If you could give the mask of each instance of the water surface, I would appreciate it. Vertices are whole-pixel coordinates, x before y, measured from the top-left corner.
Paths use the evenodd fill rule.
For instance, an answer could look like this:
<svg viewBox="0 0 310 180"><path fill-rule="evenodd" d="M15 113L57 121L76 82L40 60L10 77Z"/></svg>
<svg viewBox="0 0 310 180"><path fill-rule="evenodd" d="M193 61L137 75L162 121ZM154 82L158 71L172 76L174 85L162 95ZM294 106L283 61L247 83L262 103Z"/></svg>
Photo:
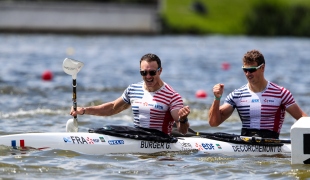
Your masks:
<svg viewBox="0 0 310 180"><path fill-rule="evenodd" d="M70 118L69 113L72 102L72 78L62 71L62 61L67 57L79 60L85 63L77 78L77 97L78 105L85 106L111 101L119 97L128 85L142 80L139 74L139 61L142 55L150 52L156 54L161 58L163 68L162 79L169 84L183 96L186 105L191 106L190 123L192 128L197 131L212 132L225 132L239 134L241 125L238 115L234 114L227 121L217 128L211 128L208 124L207 111L213 101L212 90L213 85L217 83L225 83L225 90L223 96L246 83L246 79L241 68L242 64L242 57L247 50L258 49L264 54L266 61L266 70L265 77L271 81L290 90L298 103L306 113L310 115L310 79L308 75L310 60L310 39L304 38L266 38L235 36L87 36L24 34L0 34L0 115L0 135L30 132L65 132L65 123ZM0 177L12 179L29 179L40 178L53 179L57 178L76 179L92 178L127 179L205 179L210 178L243 179L253 178L268 179L304 179L310 176L308 165L290 165L290 157L284 156L261 157L212 155L184 154L177 154L173 153L153 155L140 155L128 154L95 156L60 150L36 151L25 154L14 153L9 147L0 147ZM86 131L90 128L111 124L126 125L132 125L131 111L127 110L112 117L79 116L80 131ZM290 127L296 121L287 114L280 138L286 139L290 138ZM52 81L42 81L41 76L45 70L50 70L54 76ZM209 97L200 100L194 96L198 90L204 90ZM223 63L228 63L231 67L227 70L222 69Z"/></svg>

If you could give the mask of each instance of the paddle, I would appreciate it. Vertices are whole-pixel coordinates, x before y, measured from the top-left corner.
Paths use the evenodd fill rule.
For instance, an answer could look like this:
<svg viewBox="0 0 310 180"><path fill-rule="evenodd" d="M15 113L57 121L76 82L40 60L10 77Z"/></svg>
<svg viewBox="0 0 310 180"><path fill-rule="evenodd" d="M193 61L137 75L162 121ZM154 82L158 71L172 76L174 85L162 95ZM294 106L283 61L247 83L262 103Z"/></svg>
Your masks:
<svg viewBox="0 0 310 180"><path fill-rule="evenodd" d="M73 103L73 107L76 112L77 108L76 93L76 88L77 84L76 82L77 74L81 69L84 65L82 62L68 58L65 58L63 62L63 68L64 72L72 76L72 78L73 84L72 82L73 90L73 95L72 99ZM77 132L78 130L78 123L77 116L73 116L75 117L73 119L69 119L66 124L66 132Z"/></svg>
<svg viewBox="0 0 310 180"><path fill-rule="evenodd" d="M241 139L245 142L249 142L264 143L291 143L291 140L284 140L278 139L266 138L256 137L240 136Z"/></svg>
<svg viewBox="0 0 310 180"><path fill-rule="evenodd" d="M211 133L197 132L190 128L188 130L188 136L212 136L226 138L232 138L239 137L243 142L247 142L264 143L291 143L291 140L284 140L269 138L265 138L252 136L242 136L230 134L222 133Z"/></svg>

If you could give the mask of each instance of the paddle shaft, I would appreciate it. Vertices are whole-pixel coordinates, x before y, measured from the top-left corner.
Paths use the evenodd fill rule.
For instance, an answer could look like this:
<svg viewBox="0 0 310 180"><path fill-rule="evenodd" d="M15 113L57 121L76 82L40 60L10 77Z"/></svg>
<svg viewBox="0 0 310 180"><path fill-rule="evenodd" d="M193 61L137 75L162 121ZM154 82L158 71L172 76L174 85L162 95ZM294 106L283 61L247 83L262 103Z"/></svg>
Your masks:
<svg viewBox="0 0 310 180"><path fill-rule="evenodd" d="M284 140L268 138L255 137L245 136L239 136L242 141L247 142L265 143L291 143L291 140ZM218 135L214 133L211 133L197 132L190 128L188 129L189 135L190 136L198 136L202 135L213 136L217 136L225 138L225 137L228 138L233 136L230 134L222 134Z"/></svg>
<svg viewBox="0 0 310 180"><path fill-rule="evenodd" d="M243 141L250 142L266 143L291 143L291 140L282 140L278 139L266 138L256 137L252 136L254 137L244 136L240 136L240 137Z"/></svg>
<svg viewBox="0 0 310 180"><path fill-rule="evenodd" d="M76 88L77 84L76 79L72 79L73 94L71 95L73 95L72 98L73 106L75 112L77 109L77 97ZM77 122L77 115L75 115L74 118Z"/></svg>

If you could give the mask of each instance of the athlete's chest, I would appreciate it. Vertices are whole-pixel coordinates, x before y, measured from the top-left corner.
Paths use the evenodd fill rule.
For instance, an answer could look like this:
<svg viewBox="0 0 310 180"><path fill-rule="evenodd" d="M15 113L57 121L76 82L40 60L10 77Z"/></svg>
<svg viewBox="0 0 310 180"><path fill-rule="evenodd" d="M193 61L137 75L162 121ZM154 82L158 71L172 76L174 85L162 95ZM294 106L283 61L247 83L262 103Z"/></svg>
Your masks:
<svg viewBox="0 0 310 180"><path fill-rule="evenodd" d="M141 111L148 111L152 109L158 111L167 111L168 107L167 105L163 103L162 98L155 93L145 92L142 97L143 98L132 98L131 100L131 104L132 106L137 108Z"/></svg>
<svg viewBox="0 0 310 180"><path fill-rule="evenodd" d="M243 106L247 105L254 106L258 105L265 106L269 106L267 105L273 106L277 106L281 105L282 100L281 97L272 96L261 93L251 93L251 94L245 97L240 97L235 100L235 103L239 106Z"/></svg>

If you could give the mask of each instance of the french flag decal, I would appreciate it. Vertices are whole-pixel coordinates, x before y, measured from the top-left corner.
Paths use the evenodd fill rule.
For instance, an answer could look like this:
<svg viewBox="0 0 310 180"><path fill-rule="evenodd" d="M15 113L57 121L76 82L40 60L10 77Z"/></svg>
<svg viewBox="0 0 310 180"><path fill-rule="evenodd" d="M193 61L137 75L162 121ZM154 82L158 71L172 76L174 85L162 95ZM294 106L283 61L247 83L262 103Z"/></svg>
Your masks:
<svg viewBox="0 0 310 180"><path fill-rule="evenodd" d="M15 149L17 149L17 144L16 140L12 140L11 142L11 146ZM24 140L19 140L19 147L24 148L25 146L25 144Z"/></svg>

